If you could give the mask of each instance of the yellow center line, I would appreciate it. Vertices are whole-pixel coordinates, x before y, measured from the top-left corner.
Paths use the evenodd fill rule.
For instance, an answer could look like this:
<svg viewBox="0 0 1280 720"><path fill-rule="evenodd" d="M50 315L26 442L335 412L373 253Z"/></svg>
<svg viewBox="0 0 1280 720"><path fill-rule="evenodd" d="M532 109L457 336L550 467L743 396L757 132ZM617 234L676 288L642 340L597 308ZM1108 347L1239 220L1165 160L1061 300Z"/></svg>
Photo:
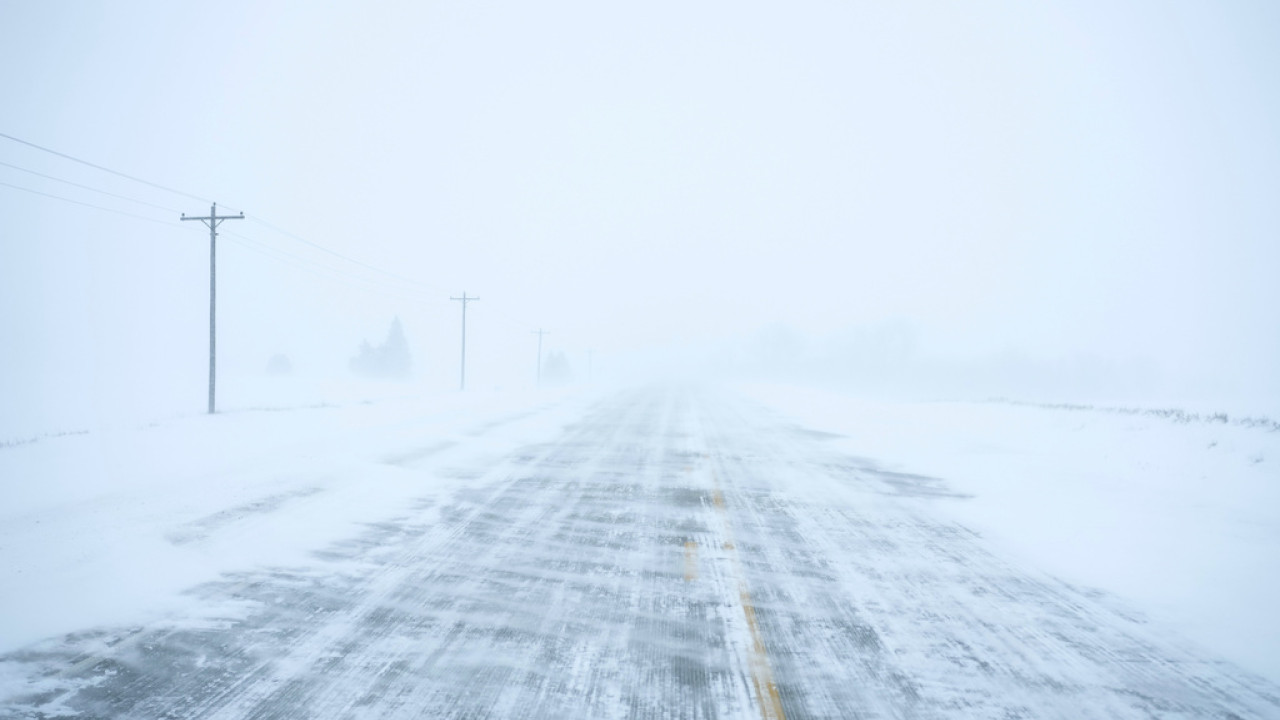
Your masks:
<svg viewBox="0 0 1280 720"><path fill-rule="evenodd" d="M752 646L748 663L751 679L762 720L786 720L778 689L773 677L765 643L757 621L756 612L736 549L723 494L720 489L718 475L713 471L714 490L712 500L723 526L726 539L722 547L729 554L739 586L739 596L747 626L751 636ZM686 561L689 550L686 542Z"/></svg>
<svg viewBox="0 0 1280 720"><path fill-rule="evenodd" d="M753 645L750 669L762 720L785 720L785 713L782 707L779 691L773 677L766 648L756 619L756 613L747 586L743 582L740 588L740 597L745 617L752 637Z"/></svg>

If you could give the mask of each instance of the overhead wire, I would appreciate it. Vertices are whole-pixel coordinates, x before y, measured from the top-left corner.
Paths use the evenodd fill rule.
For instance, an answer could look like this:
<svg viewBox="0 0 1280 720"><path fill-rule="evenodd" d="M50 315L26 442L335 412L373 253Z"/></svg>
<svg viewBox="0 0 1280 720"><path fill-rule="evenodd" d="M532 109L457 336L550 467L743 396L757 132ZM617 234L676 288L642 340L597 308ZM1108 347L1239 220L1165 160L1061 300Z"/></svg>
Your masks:
<svg viewBox="0 0 1280 720"><path fill-rule="evenodd" d="M182 211L131 197L114 193L35 171L5 162L0 160L0 165L44 178L101 194L121 199L174 213L179 213Z"/></svg>
<svg viewBox="0 0 1280 720"><path fill-rule="evenodd" d="M334 282L350 282L350 278L320 271L315 268L297 264L290 261L287 256L278 255L271 251L268 246L251 244L238 237L229 237L229 241L242 248L289 266L294 270L301 271L319 279ZM424 300L420 298L411 298L375 285L371 285L358 288L366 291L411 304L420 304Z"/></svg>
<svg viewBox="0 0 1280 720"><path fill-rule="evenodd" d="M278 227L250 214L247 219L304 244L312 247L333 256L396 279L415 285L422 286L422 282L399 274L376 267L321 246L287 230Z"/></svg>
<svg viewBox="0 0 1280 720"><path fill-rule="evenodd" d="M82 164L95 169L155 188L205 202L212 202L206 198L131 175L1 132L0 137ZM332 250L252 215L247 215L248 219L287 237L350 263L415 286L426 287L421 281L372 265ZM7 163L0 163L13 168L94 191L166 210L172 212L179 212L173 209L118 195L32 171ZM239 208L223 205L228 209L240 212ZM67 200L79 204L92 205L71 200ZM103 208L98 208L114 212L121 212Z"/></svg>
<svg viewBox="0 0 1280 720"><path fill-rule="evenodd" d="M142 184L204 202L211 202L205 198L130 175L93 163L71 155L64 153L0 132L0 137L82 164L92 168L128 179Z"/></svg>
<svg viewBox="0 0 1280 720"><path fill-rule="evenodd" d="M283 263L288 264L322 278L359 283L361 288L406 301L421 303L422 299L410 299L401 294L388 291L372 279L333 267L312 259L299 256L227 230L221 230L218 235L234 237L240 244ZM196 230L197 228L174 221L159 219L70 198L22 186L0 181L1 186L101 211L185 230ZM76 186L128 200L141 201L70 182ZM327 276L314 272L306 263L322 268L332 274ZM55 180L61 179L31 171L35 174ZM164 210L172 211L168 208L159 207Z"/></svg>
<svg viewBox="0 0 1280 720"><path fill-rule="evenodd" d="M270 245L232 231L221 230L218 235L226 237L236 244L323 279L353 283L360 283L362 289L409 302L423 302L425 297L411 298L399 292L389 289L372 279L350 273L310 258L306 258L292 254Z"/></svg>
<svg viewBox="0 0 1280 720"><path fill-rule="evenodd" d="M426 298L409 298L369 278L339 269L310 258L303 258L270 245L224 229L220 234L227 236L230 241L249 250L323 279L361 283L360 289L411 303L425 302ZM424 291L429 287L421 281L381 268L327 248L251 214L248 219L266 228L312 248L364 269L407 284L417 291ZM0 132L0 137L133 182L201 202L213 202L204 197L112 169L96 163ZM0 181L1 186L101 211L145 221L185 229L197 229L184 223L157 219ZM161 205L92 187L0 161L0 165L50 180L118 199L136 203L168 212L180 212ZM320 268L328 274L317 272L315 268ZM240 210L224 205L227 209Z"/></svg>
<svg viewBox="0 0 1280 720"><path fill-rule="evenodd" d="M179 226L177 223L144 216L128 212L68 198L37 190L0 181L0 185L14 189L54 199L103 211L130 217L150 222L168 225Z"/></svg>

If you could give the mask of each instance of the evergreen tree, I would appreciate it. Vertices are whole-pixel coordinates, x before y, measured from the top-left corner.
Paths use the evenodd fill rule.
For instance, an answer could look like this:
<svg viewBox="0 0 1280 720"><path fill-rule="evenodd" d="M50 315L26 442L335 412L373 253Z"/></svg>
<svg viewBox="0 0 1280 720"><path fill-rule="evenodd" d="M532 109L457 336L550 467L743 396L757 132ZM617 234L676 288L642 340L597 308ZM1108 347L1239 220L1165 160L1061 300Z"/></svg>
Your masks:
<svg viewBox="0 0 1280 720"><path fill-rule="evenodd" d="M404 379L409 377L412 365L412 360L408 344L400 321L397 315L393 320L386 339L383 344L375 347L366 340L362 342L357 354L350 362L350 367L353 372L366 377L385 379Z"/></svg>

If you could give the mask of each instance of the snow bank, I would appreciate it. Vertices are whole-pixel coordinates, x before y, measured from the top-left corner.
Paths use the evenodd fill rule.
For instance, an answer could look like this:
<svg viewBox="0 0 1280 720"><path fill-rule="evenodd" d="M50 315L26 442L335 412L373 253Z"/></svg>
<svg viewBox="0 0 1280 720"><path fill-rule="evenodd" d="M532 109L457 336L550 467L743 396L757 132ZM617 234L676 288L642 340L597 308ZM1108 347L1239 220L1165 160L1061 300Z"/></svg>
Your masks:
<svg viewBox="0 0 1280 720"><path fill-rule="evenodd" d="M867 400L813 389L776 386L750 386L746 393L803 425L844 435L836 444L844 452L873 459L892 469L939 477L970 499L936 501L937 508L977 531L1006 554L1071 582L1106 590L1218 654L1280 682L1280 617L1273 611L1280 592L1280 431L1220 422L1178 422L1156 415L1114 413L990 403L899 403Z"/></svg>

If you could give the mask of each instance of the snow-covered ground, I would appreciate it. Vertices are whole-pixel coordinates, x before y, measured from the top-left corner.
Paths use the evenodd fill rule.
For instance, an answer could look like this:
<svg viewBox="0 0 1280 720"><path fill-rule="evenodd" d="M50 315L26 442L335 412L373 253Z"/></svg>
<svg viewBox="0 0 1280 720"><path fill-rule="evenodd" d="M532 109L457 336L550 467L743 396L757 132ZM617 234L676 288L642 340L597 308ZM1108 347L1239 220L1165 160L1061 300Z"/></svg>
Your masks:
<svg viewBox="0 0 1280 720"><path fill-rule="evenodd" d="M1274 463L1280 434L1257 428L990 403L892 403L797 387L749 386L735 391L661 386L624 390L407 394L348 387L317 400L285 389L261 402L231 402L222 414L107 426L0 448L0 712L24 717L201 715L211 717L369 716L653 717L956 716L1143 717L1166 710L1187 717L1258 716L1280 709L1280 691L1246 669L1276 681L1279 623L1269 616L1280 535Z"/></svg>
<svg viewBox="0 0 1280 720"><path fill-rule="evenodd" d="M1113 592L1155 620L1166 623L1215 652L1276 681L1280 681L1280 615L1274 611L1280 594L1280 432L1219 422L1179 422L1158 416L990 403L872 401L833 391L791 386L757 385L746 388L748 395L805 425L844 436L832 441L840 450L870 459L886 469L937 477L968 498L935 504L1009 553L1068 581Z"/></svg>
<svg viewBox="0 0 1280 720"><path fill-rule="evenodd" d="M107 423L65 434L20 437L17 443L0 449L0 653L36 640L89 627L139 622L190 602L180 592L225 573L250 567L298 562L310 552L403 508L408 499L448 491L461 482L448 471L453 465L482 462L488 455L553 433L581 408L562 391L500 393L477 391L406 395L403 386L354 383L325 389L275 382L258 387L255 400L234 397L224 403L232 408L213 416L198 414L147 423ZM403 468L409 461L435 469L429 484Z"/></svg>

